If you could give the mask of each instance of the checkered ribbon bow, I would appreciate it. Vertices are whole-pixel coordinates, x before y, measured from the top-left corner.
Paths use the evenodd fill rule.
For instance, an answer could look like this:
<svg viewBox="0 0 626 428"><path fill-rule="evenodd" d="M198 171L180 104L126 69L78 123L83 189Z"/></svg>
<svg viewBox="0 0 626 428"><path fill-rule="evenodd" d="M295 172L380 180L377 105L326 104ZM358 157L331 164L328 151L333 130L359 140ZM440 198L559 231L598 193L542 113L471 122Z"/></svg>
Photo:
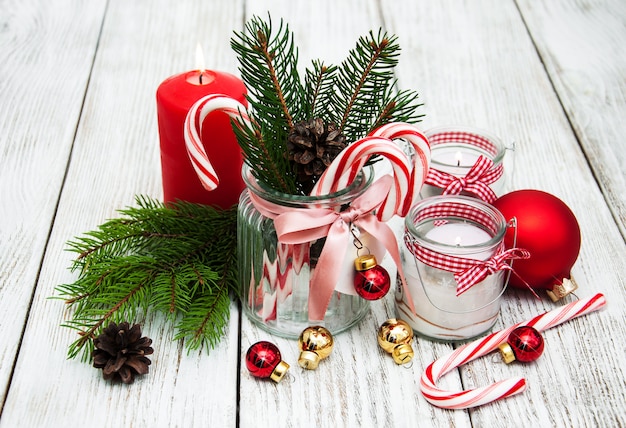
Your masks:
<svg viewBox="0 0 626 428"><path fill-rule="evenodd" d="M463 293L473 286L482 281L488 276L502 270L513 270L507 261L517 259L526 259L530 257L530 253L524 249L514 248L505 250L501 246L492 257L486 260L478 260L459 257L443 254L427 249L419 245L405 233L405 243L418 260L432 267L454 273L455 280L457 281L457 287L456 294L457 296Z"/></svg>
<svg viewBox="0 0 626 428"><path fill-rule="evenodd" d="M515 248L504 251L498 253L486 261L478 261L478 263L474 264L460 272L455 273L455 278L457 282L457 296L483 280L488 276L502 270L512 270L511 266L506 260L521 259L526 259L530 257L530 254L527 250Z"/></svg>
<svg viewBox="0 0 626 428"><path fill-rule="evenodd" d="M492 160L484 156L480 156L475 163L464 177L459 177L431 168L424 183L444 189L443 194L446 195L450 194L454 195L459 194L463 191L474 194L486 202L491 203L497 198L494 192L489 186L501 177L503 173L503 168L501 164L495 167Z"/></svg>

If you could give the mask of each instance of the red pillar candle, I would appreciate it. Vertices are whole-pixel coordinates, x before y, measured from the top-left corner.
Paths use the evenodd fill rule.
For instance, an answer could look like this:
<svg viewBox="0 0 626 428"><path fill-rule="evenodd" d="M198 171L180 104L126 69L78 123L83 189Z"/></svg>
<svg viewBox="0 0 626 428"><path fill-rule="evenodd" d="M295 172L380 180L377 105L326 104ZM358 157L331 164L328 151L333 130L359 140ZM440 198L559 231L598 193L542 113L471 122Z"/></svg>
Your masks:
<svg viewBox="0 0 626 428"><path fill-rule="evenodd" d="M230 123L230 119L225 113L215 112L208 115L203 126L202 139L206 152L220 180L219 186L212 191L205 190L191 164L185 145L183 129L186 115L193 104L201 98L210 94L222 94L233 98L247 106L245 98L246 90L242 81L229 73L206 70L196 70L172 76L161 83L156 93L158 122L160 138L162 177L165 204L179 200L227 208L237 204L241 191L245 188L241 175L243 157Z"/></svg>

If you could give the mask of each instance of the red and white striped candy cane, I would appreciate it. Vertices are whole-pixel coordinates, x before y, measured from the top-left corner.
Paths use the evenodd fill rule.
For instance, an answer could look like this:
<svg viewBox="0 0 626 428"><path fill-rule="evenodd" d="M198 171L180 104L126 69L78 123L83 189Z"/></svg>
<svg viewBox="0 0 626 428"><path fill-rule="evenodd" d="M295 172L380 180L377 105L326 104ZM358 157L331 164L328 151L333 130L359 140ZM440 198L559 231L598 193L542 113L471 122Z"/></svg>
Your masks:
<svg viewBox="0 0 626 428"><path fill-rule="evenodd" d="M599 293L591 297L573 302L569 304L537 316L527 321L516 324L508 328L491 334L459 348L449 354L438 359L427 367L420 380L420 388L427 401L438 407L449 409L464 409L478 406L525 391L526 383L524 378L518 377L508 379L483 387L458 392L439 389L436 385L436 381L450 371L464 364L487 354L497 349L499 345L506 342L512 330L520 326L532 326L540 332L556 326L564 322L600 309L606 305L606 300L603 294Z"/></svg>
<svg viewBox="0 0 626 428"><path fill-rule="evenodd" d="M406 195L402 209L401 216L406 216L414 201L418 200L420 190L428 175L430 164L430 146L428 138L414 126L406 123L398 122L394 122L382 126L373 131L370 135L391 139L403 139L410 143L413 149L413 162L409 186L410 193Z"/></svg>
<svg viewBox="0 0 626 428"><path fill-rule="evenodd" d="M412 203L414 197L419 194L422 185L426 178L430 162L430 150L427 138L413 126L405 123L392 123L381 127L374 131L368 136L350 145L339 154L320 178L312 191L312 195L322 195L338 191L351 183L368 160L374 155L381 155L385 157L391 162L394 175L394 184L388 196L379 209L377 215L380 220L387 220L395 214L405 216ZM415 151L415 155L412 165L409 158L396 143L391 140L395 138L403 138L411 143Z"/></svg>
<svg viewBox="0 0 626 428"><path fill-rule="evenodd" d="M377 211L377 217L382 220L387 220L395 213L401 211L405 196L408 192L410 179L410 166L408 158L399 146L388 139L379 137L366 137L349 145L336 157L320 178L313 189L311 195L322 195L337 192L351 183L367 160L375 154L383 155L390 160L393 168L394 181L389 193Z"/></svg>
<svg viewBox="0 0 626 428"><path fill-rule="evenodd" d="M203 124L204 120L209 113L216 111L221 111L237 121L240 126L250 126L250 120L246 112L246 108L236 100L228 96L217 94L212 94L199 99L191 108L186 117L184 127L184 137L187 151L193 167L197 174L204 188L210 191L215 189L219 183L219 179L204 148L201 137Z"/></svg>

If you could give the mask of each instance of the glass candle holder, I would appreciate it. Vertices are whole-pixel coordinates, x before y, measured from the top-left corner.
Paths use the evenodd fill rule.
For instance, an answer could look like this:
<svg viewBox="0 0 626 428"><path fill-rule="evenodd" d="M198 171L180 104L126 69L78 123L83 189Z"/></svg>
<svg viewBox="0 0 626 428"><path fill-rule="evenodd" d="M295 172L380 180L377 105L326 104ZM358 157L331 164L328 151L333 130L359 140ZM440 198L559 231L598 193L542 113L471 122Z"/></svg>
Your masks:
<svg viewBox="0 0 626 428"><path fill-rule="evenodd" d="M501 139L482 130L468 127L460 127L439 127L431 129L425 132L431 145L431 166L427 180L420 193L422 198L444 194L459 194L467 196L477 197L491 203L496 197L505 193L507 181L512 177L514 145L506 148ZM485 191L480 190L483 184L493 191L493 195L484 195ZM480 165L476 165L481 157ZM511 155L506 156L509 150Z"/></svg>
<svg viewBox="0 0 626 428"><path fill-rule="evenodd" d="M405 220L404 244L401 252L403 268L407 283L415 308L415 313L409 308L406 292L398 285L396 296L396 308L397 316L407 321L418 335L441 341L464 341L483 334L494 325L500 310L500 299L504 289L506 272L502 270L490 271L485 264L490 263L490 267L495 266L492 259L504 251L503 240L507 225L503 215L490 205L478 199L464 196L434 196L418 202L410 211ZM476 269L487 268L487 276L460 293L458 277L471 267Z"/></svg>
<svg viewBox="0 0 626 428"><path fill-rule="evenodd" d="M248 166L244 164L243 175L247 188L242 192L238 209L238 262L242 304L244 312L252 322L269 332L284 337L297 339L303 329L313 324L324 326L334 334L346 330L362 319L369 309L369 302L355 294L353 285L354 261L358 255L358 248L354 246L351 237L341 268L341 274L322 320L309 317L309 297L317 291L311 285L311 279L325 242L325 238L299 244L285 244L278 240L273 220L260 212L250 198L250 193L272 204L295 208L328 208L341 211L349 207L351 202L369 188L375 178L371 169L359 175L351 185L336 193L319 196L307 196L286 194L274 191L256 180L252 175ZM385 253L384 247L371 237L368 233L356 231L359 235L359 240L374 254L382 259Z"/></svg>

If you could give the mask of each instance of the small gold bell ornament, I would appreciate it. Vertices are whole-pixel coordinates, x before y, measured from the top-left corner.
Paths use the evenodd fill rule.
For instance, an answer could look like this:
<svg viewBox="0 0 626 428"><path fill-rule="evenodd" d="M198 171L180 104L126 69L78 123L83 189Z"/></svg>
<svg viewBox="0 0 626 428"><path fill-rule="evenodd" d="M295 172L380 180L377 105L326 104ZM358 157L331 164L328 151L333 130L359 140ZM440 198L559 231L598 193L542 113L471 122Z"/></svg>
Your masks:
<svg viewBox="0 0 626 428"><path fill-rule="evenodd" d="M300 335L298 341L299 348L301 352L298 360L298 364L305 369L313 370L317 368L320 360L327 358L330 354L334 345L334 340L329 330L321 326L312 326L306 328Z"/></svg>
<svg viewBox="0 0 626 428"><path fill-rule="evenodd" d="M386 321L380 326L377 337L379 345L387 352L391 354L396 364L405 364L412 360L414 353L411 343L413 336L413 330L406 322L400 319L392 318Z"/></svg>

